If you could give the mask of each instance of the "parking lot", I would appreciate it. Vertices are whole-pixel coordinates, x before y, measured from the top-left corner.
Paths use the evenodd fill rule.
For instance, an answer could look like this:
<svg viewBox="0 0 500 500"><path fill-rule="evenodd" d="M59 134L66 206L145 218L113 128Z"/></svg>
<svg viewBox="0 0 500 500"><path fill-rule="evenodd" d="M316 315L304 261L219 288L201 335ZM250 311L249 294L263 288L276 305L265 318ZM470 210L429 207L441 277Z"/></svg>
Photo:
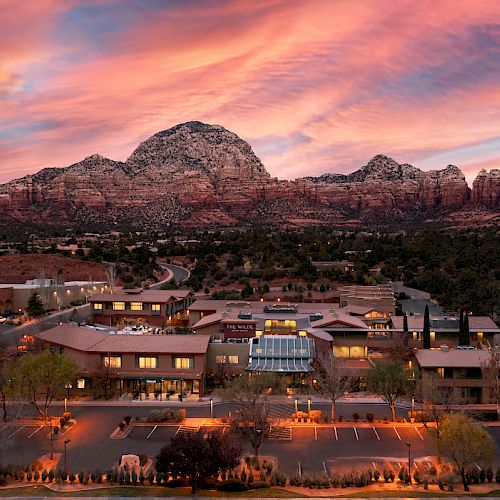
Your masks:
<svg viewBox="0 0 500 500"><path fill-rule="evenodd" d="M344 467L362 468L388 460L395 464L408 462L408 447L406 443L410 443L412 460L424 460L435 453L430 432L421 425L388 425L375 423L369 426L366 422L362 424L340 424L334 427L314 426L293 427L289 438L265 440L260 449L260 455L271 455L277 457L281 470L290 476L296 474L300 466L303 473L323 473L326 469L330 472ZM131 410L104 407L79 408L73 411L77 424L52 444L55 452L62 451L64 439L72 439L68 446L68 463L72 470L107 470L125 453L144 453L153 458L178 430L179 426L165 426L153 424L134 426L126 438L116 440L109 437L120 419ZM28 463L50 451L49 427L30 425L8 425L0 430L11 437L12 447L1 455L8 457L5 463ZM500 444L500 427L489 428L496 441ZM251 453L250 446L245 446L244 453ZM143 409L146 415L150 409ZM208 431L211 427L201 427ZM134 416L140 412L134 411Z"/></svg>

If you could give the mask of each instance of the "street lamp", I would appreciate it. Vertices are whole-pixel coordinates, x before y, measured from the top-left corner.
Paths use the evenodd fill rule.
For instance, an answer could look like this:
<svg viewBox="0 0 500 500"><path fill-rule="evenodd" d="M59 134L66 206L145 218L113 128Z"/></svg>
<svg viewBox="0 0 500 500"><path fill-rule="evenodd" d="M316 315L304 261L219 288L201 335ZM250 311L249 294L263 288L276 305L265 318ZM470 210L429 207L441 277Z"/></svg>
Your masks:
<svg viewBox="0 0 500 500"><path fill-rule="evenodd" d="M295 398L295 413L299 412L298 411L298 398Z"/></svg>
<svg viewBox="0 0 500 500"><path fill-rule="evenodd" d="M66 439L64 442L64 472L66 475L67 471L67 444L70 443L71 440L70 439Z"/></svg>
<svg viewBox="0 0 500 500"><path fill-rule="evenodd" d="M308 401L308 411L310 414L311 410L311 398L308 398L307 403Z"/></svg>
<svg viewBox="0 0 500 500"><path fill-rule="evenodd" d="M214 414L213 411L214 413L213 399L210 399L210 418L212 419L214 418Z"/></svg>
<svg viewBox="0 0 500 500"><path fill-rule="evenodd" d="M408 448L408 472L410 481L411 483L411 444L410 442L406 442L406 444Z"/></svg>

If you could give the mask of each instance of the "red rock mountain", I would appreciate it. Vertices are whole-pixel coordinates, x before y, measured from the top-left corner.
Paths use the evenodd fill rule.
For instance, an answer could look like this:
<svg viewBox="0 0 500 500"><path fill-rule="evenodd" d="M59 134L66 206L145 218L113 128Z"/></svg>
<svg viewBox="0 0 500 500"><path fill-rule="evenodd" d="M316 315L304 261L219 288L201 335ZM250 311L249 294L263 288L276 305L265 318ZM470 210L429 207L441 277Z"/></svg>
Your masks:
<svg viewBox="0 0 500 500"><path fill-rule="evenodd" d="M408 164L400 164L385 156L375 156L367 165L348 175L331 174L288 181L282 181L271 177L248 143L223 127L195 122L188 122L156 134L139 145L126 162L117 162L98 155L89 156L80 162L65 168L46 168L37 173L0 185L0 226L13 228L21 224L32 227L78 227L95 230L112 228L161 229L178 224L189 227L246 225L256 223L290 225L303 225L325 223L338 225L420 220L456 210L470 210L479 206L494 212L498 211L500 194L500 170L481 171L470 190L461 171L452 164L440 171L424 172Z"/></svg>

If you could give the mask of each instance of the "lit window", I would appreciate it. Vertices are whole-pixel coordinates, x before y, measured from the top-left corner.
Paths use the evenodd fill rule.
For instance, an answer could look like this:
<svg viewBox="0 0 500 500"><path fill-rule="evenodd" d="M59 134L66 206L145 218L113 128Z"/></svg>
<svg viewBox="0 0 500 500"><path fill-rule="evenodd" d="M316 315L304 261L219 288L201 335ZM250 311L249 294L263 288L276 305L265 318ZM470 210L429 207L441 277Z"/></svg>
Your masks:
<svg viewBox="0 0 500 500"><path fill-rule="evenodd" d="M436 333L433 331L430 332L430 337L431 341L434 341L435 339Z"/></svg>
<svg viewBox="0 0 500 500"><path fill-rule="evenodd" d="M151 356L139 356L138 359L138 367L144 369L148 369L157 368L157 357Z"/></svg>
<svg viewBox="0 0 500 500"><path fill-rule="evenodd" d="M104 366L108 368L121 368L121 356L105 356L104 359Z"/></svg>
<svg viewBox="0 0 500 500"><path fill-rule="evenodd" d="M131 302L130 307L131 310L134 311L142 311L143 309L143 303L141 302Z"/></svg>
<svg viewBox="0 0 500 500"><path fill-rule="evenodd" d="M444 368L437 368L437 373L440 378L444 378Z"/></svg>
<svg viewBox="0 0 500 500"><path fill-rule="evenodd" d="M125 310L125 302L113 302L113 310L116 310L121 311Z"/></svg>
<svg viewBox="0 0 500 500"><path fill-rule="evenodd" d="M217 355L216 358L216 363L221 364L225 364L226 362L226 356L224 355Z"/></svg>
<svg viewBox="0 0 500 500"><path fill-rule="evenodd" d="M103 304L101 303L93 303L93 310L98 311L102 311L103 307Z"/></svg>
<svg viewBox="0 0 500 500"><path fill-rule="evenodd" d="M229 355L229 363L232 364L238 364L239 362L239 356L235 355L231 355L230 357Z"/></svg>
<svg viewBox="0 0 500 500"><path fill-rule="evenodd" d="M307 332L303 330L299 331L299 336L304 337L308 336L307 335Z"/></svg>
<svg viewBox="0 0 500 500"><path fill-rule="evenodd" d="M154 312L160 312L161 310L161 304L152 304L151 306L151 310Z"/></svg>
<svg viewBox="0 0 500 500"><path fill-rule="evenodd" d="M85 379L77 379L77 388L80 389L84 389L85 387Z"/></svg>
<svg viewBox="0 0 500 500"><path fill-rule="evenodd" d="M188 357L178 357L174 358L174 365L176 369L188 369L192 368L192 358Z"/></svg>

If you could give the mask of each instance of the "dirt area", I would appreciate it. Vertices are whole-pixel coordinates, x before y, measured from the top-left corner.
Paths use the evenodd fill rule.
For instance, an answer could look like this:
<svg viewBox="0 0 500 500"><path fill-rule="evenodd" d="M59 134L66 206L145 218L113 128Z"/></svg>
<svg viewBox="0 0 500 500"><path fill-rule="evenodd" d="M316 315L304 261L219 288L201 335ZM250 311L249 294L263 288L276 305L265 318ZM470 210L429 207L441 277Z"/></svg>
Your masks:
<svg viewBox="0 0 500 500"><path fill-rule="evenodd" d="M103 265L98 263L81 261L80 259L48 254L19 254L15 255L0 256L0 283L24 283L28 280L37 278L43 268L47 278L51 278L61 270L65 281L106 280L105 269Z"/></svg>

